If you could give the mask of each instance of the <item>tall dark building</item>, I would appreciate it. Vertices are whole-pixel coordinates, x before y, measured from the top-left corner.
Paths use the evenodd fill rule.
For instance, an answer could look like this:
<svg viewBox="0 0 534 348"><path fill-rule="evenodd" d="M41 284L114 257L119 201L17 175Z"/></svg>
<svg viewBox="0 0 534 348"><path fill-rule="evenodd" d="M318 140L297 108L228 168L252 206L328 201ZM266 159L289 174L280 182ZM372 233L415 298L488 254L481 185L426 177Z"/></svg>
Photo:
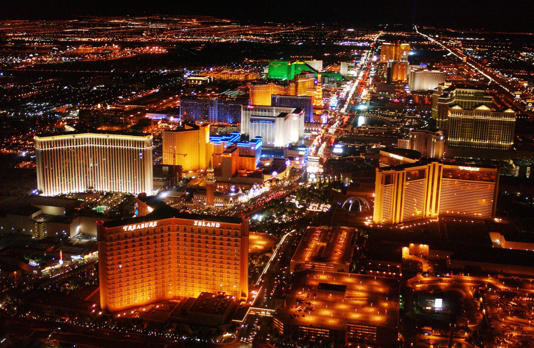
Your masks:
<svg viewBox="0 0 534 348"><path fill-rule="evenodd" d="M191 121L204 121L216 123L228 123L230 124L239 123L241 118L241 104L221 102L217 99L187 99L185 98L181 100L180 109L180 116L182 120Z"/></svg>
<svg viewBox="0 0 534 348"><path fill-rule="evenodd" d="M298 108L304 110L304 122L313 122L313 108L312 97L308 96L301 96L279 95L271 95L271 106L287 107Z"/></svg>

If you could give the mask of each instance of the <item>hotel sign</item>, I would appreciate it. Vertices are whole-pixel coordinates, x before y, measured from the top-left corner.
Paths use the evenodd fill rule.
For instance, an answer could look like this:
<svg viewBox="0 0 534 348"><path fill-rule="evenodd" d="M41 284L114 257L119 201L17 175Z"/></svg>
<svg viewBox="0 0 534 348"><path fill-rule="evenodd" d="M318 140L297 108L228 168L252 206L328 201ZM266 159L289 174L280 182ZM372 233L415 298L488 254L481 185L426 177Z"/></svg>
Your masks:
<svg viewBox="0 0 534 348"><path fill-rule="evenodd" d="M195 220L194 222L194 226L205 227L219 228L220 227L220 223L218 222L207 221L201 220Z"/></svg>
<svg viewBox="0 0 534 348"><path fill-rule="evenodd" d="M147 222L138 224L134 224L125 226L123 226L123 230L126 231L134 231L139 229L156 227L157 225L157 221L150 221L152 222Z"/></svg>

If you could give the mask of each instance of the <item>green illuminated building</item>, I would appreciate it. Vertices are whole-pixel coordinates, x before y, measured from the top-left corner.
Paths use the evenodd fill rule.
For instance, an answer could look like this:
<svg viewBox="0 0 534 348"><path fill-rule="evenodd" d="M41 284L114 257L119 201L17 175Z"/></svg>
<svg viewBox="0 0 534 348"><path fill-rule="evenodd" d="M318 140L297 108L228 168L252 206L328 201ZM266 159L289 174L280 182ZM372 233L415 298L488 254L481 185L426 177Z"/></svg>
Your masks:
<svg viewBox="0 0 534 348"><path fill-rule="evenodd" d="M299 62L277 61L270 61L268 68L268 79L289 80L293 80L295 76L296 76L305 71L308 72L316 73L317 71L307 64L303 62Z"/></svg>

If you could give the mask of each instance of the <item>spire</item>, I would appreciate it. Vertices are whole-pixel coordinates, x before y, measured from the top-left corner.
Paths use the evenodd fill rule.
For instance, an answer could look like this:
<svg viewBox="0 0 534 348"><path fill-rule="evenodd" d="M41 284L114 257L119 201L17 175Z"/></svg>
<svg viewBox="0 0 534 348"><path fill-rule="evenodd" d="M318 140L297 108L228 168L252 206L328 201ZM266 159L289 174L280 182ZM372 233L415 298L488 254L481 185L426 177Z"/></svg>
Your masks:
<svg viewBox="0 0 534 348"><path fill-rule="evenodd" d="M206 171L206 179L207 183L214 183L215 181L214 171L212 163L212 159L210 157L209 165Z"/></svg>

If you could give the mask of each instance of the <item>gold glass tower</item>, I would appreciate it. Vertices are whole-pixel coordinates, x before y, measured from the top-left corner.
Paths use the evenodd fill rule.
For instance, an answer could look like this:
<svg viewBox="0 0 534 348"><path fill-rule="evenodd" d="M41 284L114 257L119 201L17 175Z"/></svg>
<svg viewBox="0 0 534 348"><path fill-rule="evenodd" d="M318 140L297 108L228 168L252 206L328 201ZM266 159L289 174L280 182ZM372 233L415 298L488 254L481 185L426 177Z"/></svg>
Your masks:
<svg viewBox="0 0 534 348"><path fill-rule="evenodd" d="M380 62L385 63L392 61L406 61L408 57L408 54L410 50L410 43L384 43L381 45L380 58Z"/></svg>
<svg viewBox="0 0 534 348"><path fill-rule="evenodd" d="M441 215L460 216L484 219L494 217L498 188L498 170L494 168L486 168L454 165L432 162L428 164L417 164L381 169L377 169L376 176L373 221L379 224L393 224L413 220L437 217Z"/></svg>
<svg viewBox="0 0 534 348"><path fill-rule="evenodd" d="M209 143L210 131L210 125L190 125L186 124L181 128L176 130L163 132L162 139L163 164L167 165L182 166L182 172L192 171L206 170L213 153L213 146Z"/></svg>
<svg viewBox="0 0 534 348"><path fill-rule="evenodd" d="M152 135L135 135L88 133L47 136L38 136L34 138L35 143L37 170L37 185L42 194L47 196L91 190L102 191L123 192L137 194L142 192L151 193L153 185L152 158Z"/></svg>

